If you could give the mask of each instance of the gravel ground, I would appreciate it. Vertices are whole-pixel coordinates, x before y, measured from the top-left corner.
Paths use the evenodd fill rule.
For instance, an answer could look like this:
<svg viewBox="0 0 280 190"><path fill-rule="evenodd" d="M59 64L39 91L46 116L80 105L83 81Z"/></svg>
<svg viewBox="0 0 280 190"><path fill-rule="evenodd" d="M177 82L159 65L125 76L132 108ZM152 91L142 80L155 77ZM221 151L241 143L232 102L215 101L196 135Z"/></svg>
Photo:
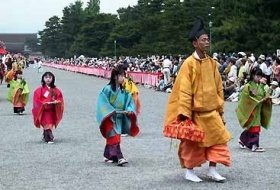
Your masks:
<svg viewBox="0 0 280 190"><path fill-rule="evenodd" d="M13 114L12 106L6 99L7 89L5 84L0 85L0 114L1 122L0 145L1 149L0 158L0 189L32 190L47 189L142 189L227 189L279 189L280 183L279 179L280 173L279 154L280 150L279 133L279 115L280 111L279 106L274 106L271 128L262 132L261 137L261 145L268 150L264 153L253 153L247 150L240 150L237 141L242 130L239 126L235 113L236 103L226 103L225 116L233 138L229 145L232 153L233 166L229 168L218 166L219 172L227 178L227 182L222 184L213 182L204 177L207 168L206 164L196 170L198 174L205 180L201 183L195 184L184 180L184 171L180 167L175 146L170 149L170 140L162 136L162 125L168 94L157 92L139 86L142 105L142 113L138 120L141 128L141 133L137 138L124 137L121 144L124 155L130 161L126 167L120 167L102 162L105 142L100 133L95 118L95 108L97 96L101 89L108 81L100 78L47 68L43 69L53 71L56 76L56 84L63 92L65 99L65 113L62 121L59 126L54 132L55 144L46 144L41 141L42 131L33 126L31 111L32 99L32 93L27 107L25 115L19 116ZM23 72L32 92L39 85L42 73L37 73L36 69L30 68Z"/></svg>

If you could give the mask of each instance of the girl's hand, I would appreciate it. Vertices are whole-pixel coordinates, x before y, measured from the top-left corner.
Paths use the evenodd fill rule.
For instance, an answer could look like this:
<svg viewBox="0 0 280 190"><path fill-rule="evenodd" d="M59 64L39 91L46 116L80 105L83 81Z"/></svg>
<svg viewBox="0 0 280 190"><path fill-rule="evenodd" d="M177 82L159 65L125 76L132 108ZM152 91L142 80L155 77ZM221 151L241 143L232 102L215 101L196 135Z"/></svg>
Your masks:
<svg viewBox="0 0 280 190"><path fill-rule="evenodd" d="M262 100L263 102L268 100L271 99L271 96L267 96Z"/></svg>
<svg viewBox="0 0 280 190"><path fill-rule="evenodd" d="M60 103L60 101L54 100L55 101L48 102L44 102L44 105L48 105Z"/></svg>
<svg viewBox="0 0 280 190"><path fill-rule="evenodd" d="M251 92L252 95L256 96L257 94L257 89L253 89Z"/></svg>
<svg viewBox="0 0 280 190"><path fill-rule="evenodd" d="M129 116L134 114L132 111L128 111L126 114Z"/></svg>
<svg viewBox="0 0 280 190"><path fill-rule="evenodd" d="M56 100L55 101L54 99L53 104L57 104L61 102L62 101Z"/></svg>
<svg viewBox="0 0 280 190"><path fill-rule="evenodd" d="M258 102L261 103L262 103L272 98L270 97L272 96L267 96L265 97Z"/></svg>

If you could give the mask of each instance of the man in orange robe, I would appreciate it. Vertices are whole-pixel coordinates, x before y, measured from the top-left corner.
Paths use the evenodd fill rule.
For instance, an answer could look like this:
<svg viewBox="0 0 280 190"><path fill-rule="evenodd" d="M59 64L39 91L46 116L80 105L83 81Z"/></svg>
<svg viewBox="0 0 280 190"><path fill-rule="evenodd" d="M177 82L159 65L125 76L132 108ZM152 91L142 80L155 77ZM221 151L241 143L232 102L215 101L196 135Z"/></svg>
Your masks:
<svg viewBox="0 0 280 190"><path fill-rule="evenodd" d="M192 120L197 127L204 131L204 138L202 142L196 142L185 139L181 139L178 154L182 168L186 168L185 179L195 182L201 182L202 180L194 173L193 168L197 167L209 160L209 168L207 176L216 181L225 181L225 178L220 175L216 169L216 164L219 163L229 167L231 163L230 154L227 144L231 137L230 134L226 128L223 117L224 109L223 110L224 102L222 82L215 60L214 60L205 53L209 47L209 39L203 28L203 23L200 19L194 26L190 34L190 40L195 48L195 52L185 60L179 72L168 101L167 112L165 118L165 127L175 121L179 121Z"/></svg>

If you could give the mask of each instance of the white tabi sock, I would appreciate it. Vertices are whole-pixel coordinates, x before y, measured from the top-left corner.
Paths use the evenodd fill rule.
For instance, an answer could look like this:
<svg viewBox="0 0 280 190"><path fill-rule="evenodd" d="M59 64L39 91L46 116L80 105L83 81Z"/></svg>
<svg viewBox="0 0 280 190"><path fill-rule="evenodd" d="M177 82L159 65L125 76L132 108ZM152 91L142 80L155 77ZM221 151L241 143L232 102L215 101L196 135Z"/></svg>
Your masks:
<svg viewBox="0 0 280 190"><path fill-rule="evenodd" d="M216 167L212 166L209 166L209 167L208 171L207 176L216 181L219 182L225 181L226 179L227 178L223 177L217 172Z"/></svg>
<svg viewBox="0 0 280 190"><path fill-rule="evenodd" d="M190 181L195 182L200 182L203 180L201 179L195 174L193 169L187 169L186 171L185 178Z"/></svg>

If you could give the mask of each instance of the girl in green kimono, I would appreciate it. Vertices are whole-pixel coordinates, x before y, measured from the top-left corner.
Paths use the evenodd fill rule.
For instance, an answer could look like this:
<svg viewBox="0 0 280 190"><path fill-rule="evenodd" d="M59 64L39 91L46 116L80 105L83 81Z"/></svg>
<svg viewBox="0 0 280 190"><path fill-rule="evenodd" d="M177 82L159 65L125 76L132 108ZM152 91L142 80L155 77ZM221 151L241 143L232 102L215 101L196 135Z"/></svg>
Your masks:
<svg viewBox="0 0 280 190"><path fill-rule="evenodd" d="M26 82L22 77L22 73L23 74L21 70L19 70L15 72L15 74L14 78L10 83L9 82L10 86L8 93L8 97L7 99L13 104L14 108L14 113L22 115L25 110L25 106L27 103L29 95L29 91L30 93L28 86Z"/></svg>
<svg viewBox="0 0 280 190"><path fill-rule="evenodd" d="M119 66L112 70L111 76L109 84L104 87L99 95L97 103L96 116L99 126L101 133L106 140L106 144L104 154L104 161L110 163L117 162L117 166L121 166L127 163L127 159L124 158L120 147L121 134L127 134L131 136L135 136L139 133L139 129L137 125L137 119L135 105L131 95L128 91L126 91L122 85L124 81L125 72L122 66Z"/></svg>
<svg viewBox="0 0 280 190"><path fill-rule="evenodd" d="M237 110L237 116L241 127L245 129L241 134L239 140L239 144L241 148L248 148L255 152L263 152L266 150L259 146L259 138L261 130L261 127L267 129L269 125L271 117L272 107L271 99L269 98L269 94L266 92L265 87L260 81L263 74L261 69L257 68L252 71L249 82L246 84L241 93L240 99Z"/></svg>

